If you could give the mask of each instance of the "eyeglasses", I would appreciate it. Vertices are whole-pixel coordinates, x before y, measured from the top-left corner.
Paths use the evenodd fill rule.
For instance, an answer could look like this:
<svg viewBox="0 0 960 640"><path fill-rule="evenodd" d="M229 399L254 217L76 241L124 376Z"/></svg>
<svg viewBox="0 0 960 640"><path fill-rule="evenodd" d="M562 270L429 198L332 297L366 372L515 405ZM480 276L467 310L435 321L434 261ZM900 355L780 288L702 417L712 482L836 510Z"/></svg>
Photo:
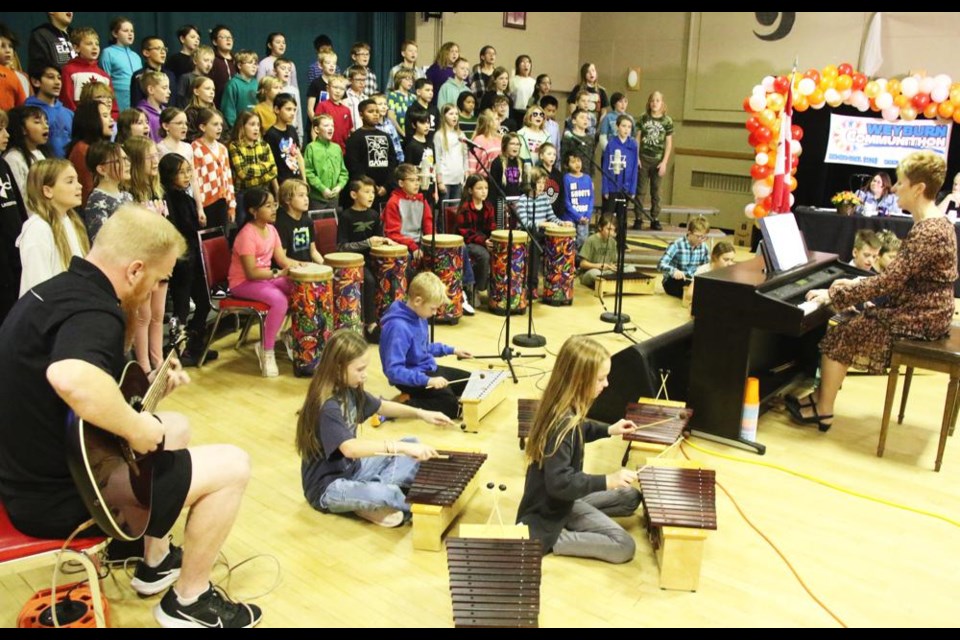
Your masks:
<svg viewBox="0 0 960 640"><path fill-rule="evenodd" d="M689 236L691 240L703 241L708 237L704 234L698 234L690 233Z"/></svg>
<svg viewBox="0 0 960 640"><path fill-rule="evenodd" d="M157 51L164 52L164 53L168 52L168 48L165 46L153 46L155 47L150 47L146 49L149 51Z"/></svg>

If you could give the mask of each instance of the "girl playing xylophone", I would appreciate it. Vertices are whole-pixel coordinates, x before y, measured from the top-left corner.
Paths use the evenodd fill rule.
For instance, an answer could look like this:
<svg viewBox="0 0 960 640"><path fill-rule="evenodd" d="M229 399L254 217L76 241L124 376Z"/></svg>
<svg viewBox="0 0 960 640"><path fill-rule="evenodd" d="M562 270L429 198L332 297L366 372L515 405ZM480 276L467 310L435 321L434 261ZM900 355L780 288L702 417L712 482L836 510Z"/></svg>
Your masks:
<svg viewBox="0 0 960 640"><path fill-rule="evenodd" d="M632 536L610 518L630 516L640 504L642 494L630 484L636 480L636 473L622 468L605 476L583 473L584 444L604 437L634 432L637 428L633 422L625 419L609 425L585 419L585 414L594 400L607 385L611 362L608 352L597 341L586 337L574 336L567 339L560 351L543 397L551 400L540 404L529 434L526 449L528 464L523 495L518 511L517 522L529 525L531 537L542 539L544 553L552 550L555 554L599 559L613 563L625 563L633 558L636 546Z"/></svg>
<svg viewBox="0 0 960 640"><path fill-rule="evenodd" d="M434 448L417 442L416 438L405 438L398 441L358 439L358 425L377 413L394 418L418 418L434 425L447 425L453 422L440 412L423 410L376 398L363 390L369 359L366 341L353 330L341 329L333 334L327 343L313 377L298 420L296 446L301 458L302 485L306 499L314 508L324 512L341 513L353 512L362 518L386 527L398 526L411 516L402 488L411 486L420 462L438 455Z"/></svg>

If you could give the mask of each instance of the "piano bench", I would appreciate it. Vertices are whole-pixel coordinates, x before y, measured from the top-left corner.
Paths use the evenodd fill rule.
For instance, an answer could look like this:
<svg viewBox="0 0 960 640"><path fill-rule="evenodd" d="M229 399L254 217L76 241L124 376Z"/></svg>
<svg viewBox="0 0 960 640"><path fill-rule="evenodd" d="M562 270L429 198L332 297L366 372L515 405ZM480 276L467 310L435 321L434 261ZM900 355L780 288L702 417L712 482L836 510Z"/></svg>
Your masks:
<svg viewBox="0 0 960 640"><path fill-rule="evenodd" d="M902 425L914 369L918 368L948 374L950 379L948 384L935 467L935 471L940 472L947 436L953 434L960 406L960 326L953 325L946 338L934 341L903 339L894 342L877 453L878 457L882 457L901 365L906 367L905 377L897 423Z"/></svg>

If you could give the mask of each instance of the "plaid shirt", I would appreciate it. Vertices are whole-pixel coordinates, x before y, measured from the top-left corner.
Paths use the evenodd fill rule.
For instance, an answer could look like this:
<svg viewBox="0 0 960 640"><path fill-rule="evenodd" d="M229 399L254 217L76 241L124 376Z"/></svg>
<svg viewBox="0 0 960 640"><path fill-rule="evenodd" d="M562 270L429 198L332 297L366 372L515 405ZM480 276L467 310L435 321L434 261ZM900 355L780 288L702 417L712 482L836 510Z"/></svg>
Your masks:
<svg viewBox="0 0 960 640"><path fill-rule="evenodd" d="M215 141L213 149L209 148L200 138L192 142L194 168L196 172L204 208L221 199L225 199L230 211L236 211L236 201L232 175L230 167L227 148Z"/></svg>
<svg viewBox="0 0 960 640"><path fill-rule="evenodd" d="M252 145L235 141L229 142L229 156L236 188L240 190L266 185L276 179L278 172L270 146L262 140L258 140Z"/></svg>
<svg viewBox="0 0 960 640"><path fill-rule="evenodd" d="M493 205L485 200L480 211L476 210L472 201L462 205L459 209L457 215L457 230L463 237L466 244L473 244L484 245L491 232L496 229L495 211Z"/></svg>
<svg viewBox="0 0 960 640"><path fill-rule="evenodd" d="M370 96L378 93L378 81L377 77L374 72L370 71L370 67L367 67L366 80L366 95Z"/></svg>
<svg viewBox="0 0 960 640"><path fill-rule="evenodd" d="M682 236L669 245L666 250L658 265L658 270L662 272L666 278L671 277L674 270L681 270L687 277L692 278L698 267L709 262L709 249L706 243L702 243L696 248L691 246L686 236Z"/></svg>

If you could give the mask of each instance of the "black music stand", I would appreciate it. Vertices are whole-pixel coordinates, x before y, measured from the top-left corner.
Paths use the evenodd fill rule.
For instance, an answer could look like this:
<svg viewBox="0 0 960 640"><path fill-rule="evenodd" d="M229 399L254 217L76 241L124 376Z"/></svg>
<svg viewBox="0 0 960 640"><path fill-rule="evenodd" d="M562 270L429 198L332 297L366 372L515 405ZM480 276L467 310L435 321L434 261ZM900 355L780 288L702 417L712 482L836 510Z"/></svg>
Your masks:
<svg viewBox="0 0 960 640"><path fill-rule="evenodd" d="M513 227L509 222L510 216L506 214L505 219L508 235L507 249L508 253L507 266L507 293L505 307L505 333L506 339L504 349L498 354L473 356L474 359L500 359L506 363L514 383L518 384L519 380L515 372L512 361L517 358L545 358L546 354L521 354L510 347L510 324L512 312L511 303L513 288L513 279L509 256L509 252L513 245ZM516 217L514 209L507 201L507 197L501 186L495 181L490 178L490 171L481 158L477 153L475 143L468 142L467 146L485 175L489 184L493 184L498 195L503 198L505 209L510 212L519 223L523 226L522 222ZM528 304L531 308L531 328L532 326L532 300L528 300ZM536 242L531 234L531 241Z"/></svg>

